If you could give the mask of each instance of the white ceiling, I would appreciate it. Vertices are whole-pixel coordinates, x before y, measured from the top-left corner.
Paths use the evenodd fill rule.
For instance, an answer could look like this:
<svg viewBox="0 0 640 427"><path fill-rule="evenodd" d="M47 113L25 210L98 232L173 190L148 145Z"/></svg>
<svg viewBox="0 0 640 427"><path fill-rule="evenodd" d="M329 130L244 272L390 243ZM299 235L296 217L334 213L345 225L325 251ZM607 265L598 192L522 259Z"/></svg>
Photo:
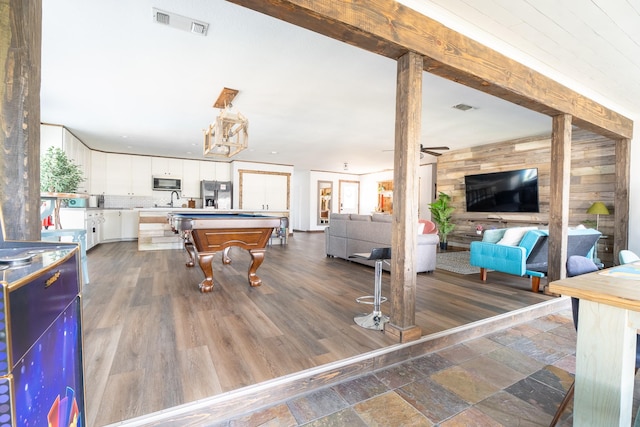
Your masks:
<svg viewBox="0 0 640 427"><path fill-rule="evenodd" d="M64 125L93 150L202 159L203 132L219 111L211 106L224 86L241 90L232 105L249 119L249 148L232 159L294 165L297 170L320 170L342 172L346 161L352 174L392 169L394 141L396 62L221 0L147 0L125 1L43 0L41 121ZM624 114L640 117L640 2L620 0L482 0L402 0L406 4L510 56ZM422 143L426 146L448 145L453 149L550 132L551 119L485 94L425 73L424 80ZM152 22L152 7L210 23L206 38ZM477 108L466 112L450 108L461 102Z"/></svg>

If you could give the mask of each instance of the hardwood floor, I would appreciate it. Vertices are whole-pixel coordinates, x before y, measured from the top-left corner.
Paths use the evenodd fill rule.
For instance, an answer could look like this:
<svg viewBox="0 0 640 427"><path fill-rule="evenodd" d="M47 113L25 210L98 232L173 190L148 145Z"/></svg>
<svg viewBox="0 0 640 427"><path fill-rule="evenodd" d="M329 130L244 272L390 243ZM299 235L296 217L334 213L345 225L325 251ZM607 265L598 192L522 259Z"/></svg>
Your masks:
<svg viewBox="0 0 640 427"><path fill-rule="evenodd" d="M214 263L214 291L201 295L197 286L203 277L199 268L185 267L186 253L178 250L138 252L136 242L102 244L88 253L91 282L84 290L84 351L88 425L101 426L226 392L397 344L382 333L361 328L352 321L355 314L371 311L371 306L357 305L355 298L373 293L373 268L325 256L323 233L296 233L285 247L275 244L269 248L258 274L263 280L262 287L252 288L246 283L250 254L238 248L231 249L233 264L224 267L217 257ZM480 282L478 275L460 275L437 270L431 274L418 274L416 324L421 327L424 336L549 300L549 296L531 293L528 280L492 272L487 283ZM389 295L389 273L383 275L383 295ZM388 304L383 304L382 311L388 314Z"/></svg>

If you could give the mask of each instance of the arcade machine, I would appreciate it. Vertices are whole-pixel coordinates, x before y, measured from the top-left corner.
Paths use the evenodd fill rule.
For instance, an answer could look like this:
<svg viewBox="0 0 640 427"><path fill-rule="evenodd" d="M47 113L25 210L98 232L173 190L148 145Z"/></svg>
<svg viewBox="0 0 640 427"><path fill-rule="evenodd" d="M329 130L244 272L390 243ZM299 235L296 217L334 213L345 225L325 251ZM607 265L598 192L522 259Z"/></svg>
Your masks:
<svg viewBox="0 0 640 427"><path fill-rule="evenodd" d="M79 247L76 243L5 241L4 222L0 211L0 403L0 425L23 426L86 427L84 385L83 381L81 281L79 274Z"/></svg>

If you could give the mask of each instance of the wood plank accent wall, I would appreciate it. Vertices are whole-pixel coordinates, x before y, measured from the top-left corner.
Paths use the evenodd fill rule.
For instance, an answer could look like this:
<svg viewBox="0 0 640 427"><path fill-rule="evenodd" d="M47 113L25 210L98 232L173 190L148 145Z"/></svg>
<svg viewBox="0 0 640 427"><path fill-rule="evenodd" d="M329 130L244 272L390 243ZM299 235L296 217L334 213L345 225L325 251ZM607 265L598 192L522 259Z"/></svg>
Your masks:
<svg viewBox="0 0 640 427"><path fill-rule="evenodd" d="M544 228L548 227L549 213L551 151L551 135L502 142L448 152L439 157L437 161L437 189L451 195L453 207L457 207L452 216L457 228L448 237L449 245L468 246L472 240L479 240L481 236L476 235L476 225L482 225L485 229L518 226L534 225ZM572 134L569 215L569 228L587 221L592 221L595 228L595 216L586 214L587 209L595 200L604 202L611 214L607 216L600 216L600 231L607 237L600 240L598 250L599 256L608 267L613 263L614 220L615 174L615 141L588 131L574 128ZM464 175L512 170L524 168L538 168L540 213L466 213Z"/></svg>

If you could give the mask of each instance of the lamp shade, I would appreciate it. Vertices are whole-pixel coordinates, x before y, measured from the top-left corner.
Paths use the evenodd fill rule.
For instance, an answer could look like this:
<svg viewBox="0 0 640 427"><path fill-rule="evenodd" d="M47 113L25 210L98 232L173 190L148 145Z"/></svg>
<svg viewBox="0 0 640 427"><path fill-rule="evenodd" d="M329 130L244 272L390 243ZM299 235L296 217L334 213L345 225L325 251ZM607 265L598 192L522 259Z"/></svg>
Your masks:
<svg viewBox="0 0 640 427"><path fill-rule="evenodd" d="M609 211L608 209L603 202L594 202L588 209L586 213L588 214L605 215L609 215Z"/></svg>

